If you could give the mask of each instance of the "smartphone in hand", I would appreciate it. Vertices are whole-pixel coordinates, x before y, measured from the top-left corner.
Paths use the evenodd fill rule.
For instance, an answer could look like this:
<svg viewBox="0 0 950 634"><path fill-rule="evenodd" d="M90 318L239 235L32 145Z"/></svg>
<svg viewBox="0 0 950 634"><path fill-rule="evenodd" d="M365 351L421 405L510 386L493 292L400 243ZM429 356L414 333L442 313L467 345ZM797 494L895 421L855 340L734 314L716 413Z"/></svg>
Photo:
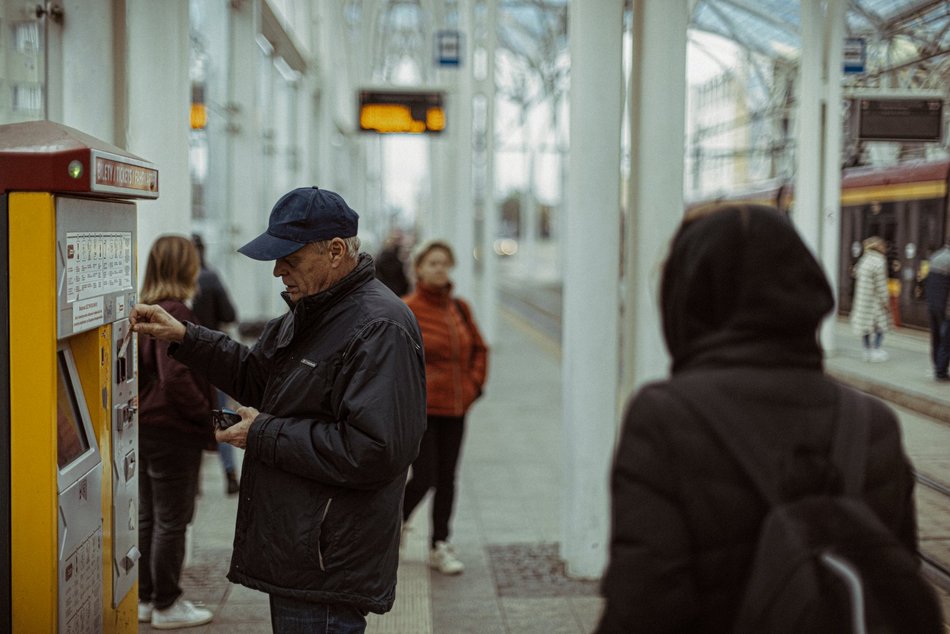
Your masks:
<svg viewBox="0 0 950 634"><path fill-rule="evenodd" d="M212 419L215 429L220 430L226 429L242 420L241 416L235 412L229 409L211 409Z"/></svg>

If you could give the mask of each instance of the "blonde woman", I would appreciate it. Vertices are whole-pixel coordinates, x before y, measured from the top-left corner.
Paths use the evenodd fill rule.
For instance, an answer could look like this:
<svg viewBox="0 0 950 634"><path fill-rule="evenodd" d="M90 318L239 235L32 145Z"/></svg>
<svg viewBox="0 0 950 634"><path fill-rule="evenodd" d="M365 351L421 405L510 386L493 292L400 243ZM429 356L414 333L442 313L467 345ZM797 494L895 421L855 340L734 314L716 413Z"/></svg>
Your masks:
<svg viewBox="0 0 950 634"><path fill-rule="evenodd" d="M139 620L160 629L175 629L211 622L212 613L184 599L179 583L185 548L185 530L193 518L202 450L216 448L210 420L213 392L207 381L167 355L169 343L148 337L139 339L139 460L139 545L142 555L139 565ZM200 264L198 252L190 240L181 236L167 235L157 238L149 254L140 299L149 304L157 303L179 320L197 321L187 302L195 294Z"/></svg>
<svg viewBox="0 0 950 634"><path fill-rule="evenodd" d="M888 355L881 347L884 333L891 327L890 299L887 284L886 242L876 235L863 240L864 253L854 267L855 283L855 290L850 318L852 331L862 338L864 361L881 362L888 360Z"/></svg>

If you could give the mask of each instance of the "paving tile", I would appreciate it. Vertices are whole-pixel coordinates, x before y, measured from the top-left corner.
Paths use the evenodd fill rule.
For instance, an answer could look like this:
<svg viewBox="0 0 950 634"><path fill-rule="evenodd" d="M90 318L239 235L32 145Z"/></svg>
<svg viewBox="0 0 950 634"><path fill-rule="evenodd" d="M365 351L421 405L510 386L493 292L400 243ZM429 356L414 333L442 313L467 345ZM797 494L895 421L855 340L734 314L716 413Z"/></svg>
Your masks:
<svg viewBox="0 0 950 634"><path fill-rule="evenodd" d="M570 605L581 631L585 633L593 632L600 620L604 605L604 600L599 597L574 597L567 599Z"/></svg>
<svg viewBox="0 0 950 634"><path fill-rule="evenodd" d="M568 602L557 598L535 598L529 599L517 598L503 598L501 601L505 622L508 632L520 634L579 634L581 630Z"/></svg>
<svg viewBox="0 0 950 634"><path fill-rule="evenodd" d="M511 631L506 629L497 598L488 599L475 599L463 602L453 602L449 603L434 601L432 605L433 634L507 634Z"/></svg>

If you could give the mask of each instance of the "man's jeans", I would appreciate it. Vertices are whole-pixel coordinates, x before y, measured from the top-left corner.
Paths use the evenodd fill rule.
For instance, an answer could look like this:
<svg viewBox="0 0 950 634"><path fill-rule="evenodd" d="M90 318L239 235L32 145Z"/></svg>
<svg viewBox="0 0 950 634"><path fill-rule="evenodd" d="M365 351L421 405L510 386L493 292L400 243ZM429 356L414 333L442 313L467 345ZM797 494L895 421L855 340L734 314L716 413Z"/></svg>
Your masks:
<svg viewBox="0 0 950 634"><path fill-rule="evenodd" d="M344 604L313 603L270 594L270 602L272 629L275 634L310 634L316 632L323 634L364 634L366 626L365 615L357 608Z"/></svg>

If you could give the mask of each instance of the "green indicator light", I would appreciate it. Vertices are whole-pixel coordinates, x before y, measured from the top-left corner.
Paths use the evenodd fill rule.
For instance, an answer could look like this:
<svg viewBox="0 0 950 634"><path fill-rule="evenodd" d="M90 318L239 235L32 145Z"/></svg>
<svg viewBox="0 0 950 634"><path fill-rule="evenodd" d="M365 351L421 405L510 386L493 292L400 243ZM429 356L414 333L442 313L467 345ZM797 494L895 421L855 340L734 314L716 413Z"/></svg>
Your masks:
<svg viewBox="0 0 950 634"><path fill-rule="evenodd" d="M68 165L67 170L70 177L74 179L77 179L81 177L83 172L83 167L82 163L78 160L72 160Z"/></svg>

